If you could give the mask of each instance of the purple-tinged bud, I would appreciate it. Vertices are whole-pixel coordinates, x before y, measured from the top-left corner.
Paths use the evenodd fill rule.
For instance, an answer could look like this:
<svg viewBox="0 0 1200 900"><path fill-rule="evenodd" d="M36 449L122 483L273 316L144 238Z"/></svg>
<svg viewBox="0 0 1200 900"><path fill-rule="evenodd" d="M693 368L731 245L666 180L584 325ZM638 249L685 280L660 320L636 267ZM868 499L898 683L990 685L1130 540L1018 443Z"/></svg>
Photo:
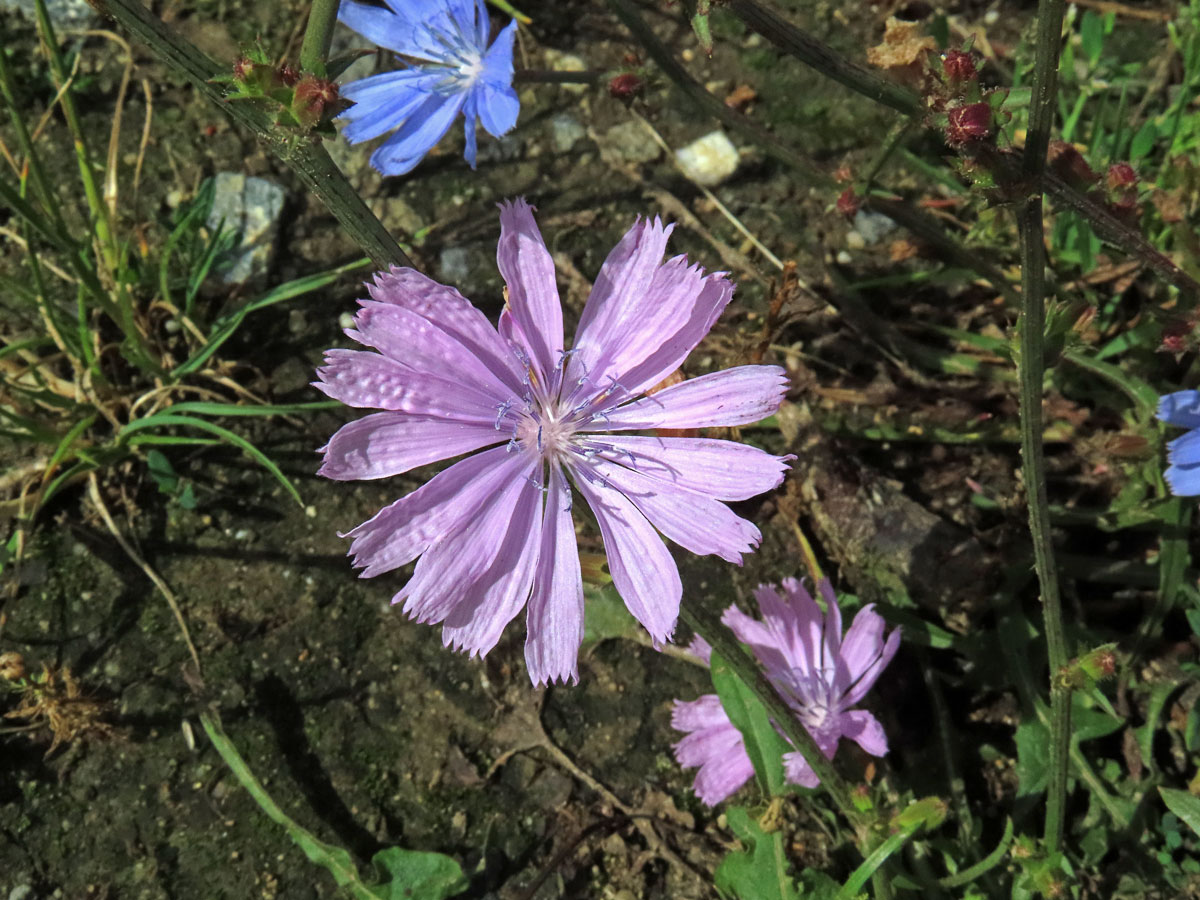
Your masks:
<svg viewBox="0 0 1200 900"><path fill-rule="evenodd" d="M839 196L836 203L838 211L848 218L853 218L859 210L861 206L861 198L857 195L852 187L849 187Z"/></svg>
<svg viewBox="0 0 1200 900"><path fill-rule="evenodd" d="M949 50L944 54L942 62L943 74L948 84L955 89L959 89L964 85L977 77L977 71L974 62L969 53L957 50Z"/></svg>
<svg viewBox="0 0 1200 900"><path fill-rule="evenodd" d="M335 109L340 99L338 86L333 82L307 73L300 77L295 86L292 110L298 122L307 129L318 125L328 113Z"/></svg>
<svg viewBox="0 0 1200 900"><path fill-rule="evenodd" d="M300 79L300 76L296 69L289 64L285 63L277 69L279 76L283 84L290 87L296 85Z"/></svg>
<svg viewBox="0 0 1200 900"><path fill-rule="evenodd" d="M643 81L636 73L629 72L618 75L611 79L609 86L609 94L616 99L627 102L640 93L645 85Z"/></svg>
<svg viewBox="0 0 1200 900"><path fill-rule="evenodd" d="M948 123L946 131L946 141L953 147L961 147L969 143L980 141L990 137L993 132L993 112L988 102L978 102L953 108L948 112Z"/></svg>
<svg viewBox="0 0 1200 900"><path fill-rule="evenodd" d="M254 64L247 56L242 55L235 60L232 70L233 77L236 81L243 82L247 80L254 68Z"/></svg>
<svg viewBox="0 0 1200 900"><path fill-rule="evenodd" d="M1110 166L1107 175L1107 186L1111 192L1122 188L1135 187L1138 183L1138 177L1136 172L1130 164L1121 162Z"/></svg>

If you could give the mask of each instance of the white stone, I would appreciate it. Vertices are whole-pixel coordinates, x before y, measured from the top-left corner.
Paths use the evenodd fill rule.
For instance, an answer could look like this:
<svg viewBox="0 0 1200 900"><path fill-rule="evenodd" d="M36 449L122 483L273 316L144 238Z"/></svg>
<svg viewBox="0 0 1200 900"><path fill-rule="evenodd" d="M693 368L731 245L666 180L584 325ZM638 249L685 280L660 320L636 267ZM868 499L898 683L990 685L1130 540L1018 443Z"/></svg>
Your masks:
<svg viewBox="0 0 1200 900"><path fill-rule="evenodd" d="M676 151L676 159L687 177L699 184L710 187L718 185L733 174L737 169L740 159L737 149L723 131L717 130L704 136Z"/></svg>

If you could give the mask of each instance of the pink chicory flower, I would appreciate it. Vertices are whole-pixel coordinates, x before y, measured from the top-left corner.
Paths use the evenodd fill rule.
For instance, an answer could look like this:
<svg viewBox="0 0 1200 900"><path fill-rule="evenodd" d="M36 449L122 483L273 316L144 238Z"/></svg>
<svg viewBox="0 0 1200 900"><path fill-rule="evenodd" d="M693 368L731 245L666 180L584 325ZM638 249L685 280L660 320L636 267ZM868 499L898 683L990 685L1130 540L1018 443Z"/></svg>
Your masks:
<svg viewBox="0 0 1200 900"><path fill-rule="evenodd" d="M605 261L581 317L573 349L564 351L563 322L553 263L527 203L501 204L498 265L507 287L507 303L496 328L458 292L407 268L378 273L348 335L372 350L329 350L314 386L349 406L382 410L345 425L325 446L321 475L340 480L383 478L440 460L471 453L348 533L355 565L371 578L417 560L413 577L392 599L419 623L442 623L444 644L480 657L496 645L505 625L527 606L525 659L534 685L577 678L577 658L584 627L584 602L569 480L596 516L614 584L633 615L658 643L671 640L682 592L679 572L659 533L693 553L714 554L735 564L761 540L759 530L724 505L770 490L781 483L788 459L728 440L627 434L654 429L688 429L749 424L776 412L787 386L786 373L777 366L749 365L711 373L647 394L678 367L714 324L735 289L722 272L707 275L680 255L662 263L671 226L638 220Z"/></svg>
<svg viewBox="0 0 1200 900"><path fill-rule="evenodd" d="M830 581L822 579L818 587L826 606L825 615L808 591L795 578L783 581L783 597L774 586L762 585L754 592L762 615L761 622L730 605L721 619L763 664L768 680L775 686L828 759L832 759L842 737L855 741L868 753L879 758L887 753L887 739L881 725L870 712L851 708L862 700L899 648L900 630L895 629L884 638L885 623L870 604L859 610L843 639L841 614ZM684 768L700 767L693 784L696 795L711 807L735 793L754 773L742 736L726 714L716 693L689 702L676 700L671 726L687 735L673 747L677 762ZM798 751L787 752L783 757L786 781L806 787L817 787L819 779ZM708 664L712 649L700 638L688 649Z"/></svg>

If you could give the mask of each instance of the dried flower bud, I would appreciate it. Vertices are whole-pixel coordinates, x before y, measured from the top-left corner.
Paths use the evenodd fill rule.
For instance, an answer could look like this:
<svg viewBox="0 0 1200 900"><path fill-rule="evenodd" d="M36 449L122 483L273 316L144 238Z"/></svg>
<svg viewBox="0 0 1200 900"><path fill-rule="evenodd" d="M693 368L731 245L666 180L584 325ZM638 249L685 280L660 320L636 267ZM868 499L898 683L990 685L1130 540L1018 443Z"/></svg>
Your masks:
<svg viewBox="0 0 1200 900"><path fill-rule="evenodd" d="M861 206L861 199L856 194L853 188L849 187L839 196L836 203L838 211L848 218L852 218L857 213Z"/></svg>
<svg viewBox="0 0 1200 900"><path fill-rule="evenodd" d="M946 140L952 147L961 147L969 143L984 140L993 134L993 112L990 105L984 101L952 108L948 114L948 123L946 133Z"/></svg>
<svg viewBox="0 0 1200 900"><path fill-rule="evenodd" d="M247 56L243 55L237 58L233 65L232 72L234 79L240 82L245 82L253 70L254 64Z"/></svg>
<svg viewBox="0 0 1200 900"><path fill-rule="evenodd" d="M944 54L942 62L943 73L947 83L953 88L958 89L978 76L974 62L969 54L958 50L949 50Z"/></svg>
<svg viewBox="0 0 1200 900"><path fill-rule="evenodd" d="M9 681L17 681L23 679L26 673L23 657L17 652L7 652L0 655L0 678Z"/></svg>
<svg viewBox="0 0 1200 900"><path fill-rule="evenodd" d="M640 93L645 85L643 81L636 73L629 72L616 75L609 83L609 92L611 96L619 100L627 102Z"/></svg>
<svg viewBox="0 0 1200 900"><path fill-rule="evenodd" d="M299 72L289 64L285 63L278 69L279 78L285 86L295 86L300 79Z"/></svg>
<svg viewBox="0 0 1200 900"><path fill-rule="evenodd" d="M1118 163L1110 166L1107 175L1107 185L1110 191L1115 191L1122 188L1135 187L1138 183L1137 173L1129 163Z"/></svg>
<svg viewBox="0 0 1200 900"><path fill-rule="evenodd" d="M1064 181L1075 189L1085 191L1091 188L1099 181L1099 177L1073 145L1060 140L1052 140L1048 148L1047 161L1050 168Z"/></svg>

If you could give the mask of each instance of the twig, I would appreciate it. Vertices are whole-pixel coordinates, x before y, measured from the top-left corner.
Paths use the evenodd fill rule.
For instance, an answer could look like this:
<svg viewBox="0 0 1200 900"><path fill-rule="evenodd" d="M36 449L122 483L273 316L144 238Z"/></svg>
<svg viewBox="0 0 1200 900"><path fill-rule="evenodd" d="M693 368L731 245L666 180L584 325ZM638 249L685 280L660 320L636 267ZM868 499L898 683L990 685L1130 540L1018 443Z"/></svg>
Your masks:
<svg viewBox="0 0 1200 900"><path fill-rule="evenodd" d="M181 630L182 635L196 668L198 674L201 670L200 658L191 637L188 626L173 592L165 582L157 573L139 554L119 531L100 495L96 476L93 472L88 474L89 484L89 498L104 522L107 528L126 554L142 571L165 598Z"/></svg>

